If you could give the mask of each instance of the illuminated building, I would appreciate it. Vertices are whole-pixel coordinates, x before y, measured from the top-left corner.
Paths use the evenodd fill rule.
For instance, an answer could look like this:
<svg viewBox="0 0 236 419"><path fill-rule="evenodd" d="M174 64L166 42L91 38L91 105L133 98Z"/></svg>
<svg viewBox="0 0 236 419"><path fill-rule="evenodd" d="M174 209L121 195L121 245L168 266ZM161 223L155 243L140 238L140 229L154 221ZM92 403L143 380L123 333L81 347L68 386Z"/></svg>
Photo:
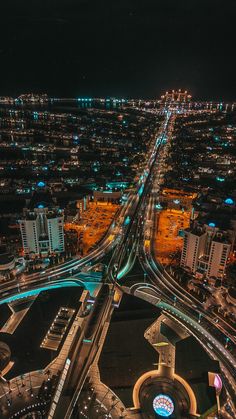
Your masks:
<svg viewBox="0 0 236 419"><path fill-rule="evenodd" d="M167 92L163 95L161 97L162 102L167 103L185 103L190 101L191 97L192 96L188 94L187 90L183 91L180 88L179 90L165 91Z"/></svg>
<svg viewBox="0 0 236 419"><path fill-rule="evenodd" d="M52 199L51 195L47 192L41 191L43 192L37 192L33 195L28 208L24 210L24 216L19 221L23 246L25 254L37 255L44 255L58 253L62 253L64 250L64 234L63 230L64 218L63 213L56 206Z"/></svg>
<svg viewBox="0 0 236 419"><path fill-rule="evenodd" d="M230 254L231 244L225 241L223 237L219 234L214 237L211 243L210 251L209 256L209 262L207 270L207 277L218 277L222 278L223 277L229 255Z"/></svg>
<svg viewBox="0 0 236 419"><path fill-rule="evenodd" d="M223 278L225 269L232 245L222 231L221 233L212 221L207 225L201 226L197 225L194 229L188 229L184 231L184 241L181 258L181 266L188 269L199 277L205 276L209 278L215 277L216 278Z"/></svg>
<svg viewBox="0 0 236 419"><path fill-rule="evenodd" d="M138 378L133 388L133 406L132 410L142 414L136 418L152 418L156 417L177 418L195 418L199 416L197 410L198 409L196 396L191 386L183 377L176 373L175 368L176 362L176 342L182 341L180 329L176 329L176 325L173 321L168 322L168 328L166 328L166 319L163 314L153 323L146 330L144 335L148 342L155 348L158 353L158 359L157 368L147 371ZM173 340L173 330L176 334Z"/></svg>
<svg viewBox="0 0 236 419"><path fill-rule="evenodd" d="M104 191L94 191L93 195L94 197L94 201L97 202L99 201L104 202L119 202L120 199L122 195L121 191L118 191L106 190Z"/></svg>
<svg viewBox="0 0 236 419"><path fill-rule="evenodd" d="M191 271L195 273L197 269L197 267L198 259L204 255L204 253L206 238L207 233L205 232L201 229L196 229L191 231L185 230L184 233L184 240L181 259L181 266L184 267L188 267Z"/></svg>

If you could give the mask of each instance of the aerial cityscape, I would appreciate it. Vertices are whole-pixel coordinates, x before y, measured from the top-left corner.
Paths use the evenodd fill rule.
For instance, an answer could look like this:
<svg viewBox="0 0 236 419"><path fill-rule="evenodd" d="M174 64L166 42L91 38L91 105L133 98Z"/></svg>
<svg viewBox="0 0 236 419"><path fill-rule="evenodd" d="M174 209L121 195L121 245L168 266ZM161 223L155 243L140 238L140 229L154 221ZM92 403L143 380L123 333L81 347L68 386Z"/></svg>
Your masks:
<svg viewBox="0 0 236 419"><path fill-rule="evenodd" d="M198 5L185 2L142 0L98 1L93 5L88 0L28 1L21 5L13 0L10 4L3 2L0 53L2 57L2 77L0 83L0 419L202 419L236 419L236 93L234 86L232 54L227 54L234 45L233 22L234 2L222 6L218 0L199 0ZM221 19L221 36L215 36L215 19Z"/></svg>

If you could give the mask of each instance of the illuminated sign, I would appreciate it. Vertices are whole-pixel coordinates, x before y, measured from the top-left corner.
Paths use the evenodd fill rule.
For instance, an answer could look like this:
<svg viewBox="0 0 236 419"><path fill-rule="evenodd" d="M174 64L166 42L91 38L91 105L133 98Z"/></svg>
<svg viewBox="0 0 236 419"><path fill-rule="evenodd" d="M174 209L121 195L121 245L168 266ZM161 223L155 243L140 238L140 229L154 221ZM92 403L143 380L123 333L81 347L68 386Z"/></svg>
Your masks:
<svg viewBox="0 0 236 419"><path fill-rule="evenodd" d="M155 412L160 416L165 417L169 417L174 411L174 404L172 400L169 396L162 394L160 394L156 396L153 401L153 407Z"/></svg>
<svg viewBox="0 0 236 419"><path fill-rule="evenodd" d="M220 392L222 388L222 381L219 375L217 373L214 378L214 386L216 390L216 391Z"/></svg>

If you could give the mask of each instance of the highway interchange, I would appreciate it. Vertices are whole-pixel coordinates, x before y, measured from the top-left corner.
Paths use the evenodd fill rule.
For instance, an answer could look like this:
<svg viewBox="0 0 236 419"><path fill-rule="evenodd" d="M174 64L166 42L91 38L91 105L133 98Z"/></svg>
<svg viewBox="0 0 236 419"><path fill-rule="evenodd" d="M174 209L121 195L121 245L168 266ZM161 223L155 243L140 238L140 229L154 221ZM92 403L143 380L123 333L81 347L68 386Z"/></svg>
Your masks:
<svg viewBox="0 0 236 419"><path fill-rule="evenodd" d="M236 403L236 352L234 336L224 322L219 319L217 323L213 322L216 316L205 312L201 303L181 287L174 280L155 259L152 252L152 234L155 224L155 214L157 210L158 198L161 177L163 176L162 167L170 140L176 115L167 110L164 121L155 138L151 143L151 147L147 157L147 162L143 173L121 210L98 247L82 259L75 258L57 267L49 269L42 273L37 273L23 277L20 282L4 283L0 289L0 303L9 302L13 299L27 296L27 292L55 283L64 282L73 278L80 272L82 267L100 260L107 254L112 251L112 255L107 269L106 282L109 286L109 293L104 297L94 320L95 310L89 315L87 325L83 335L79 336L71 358L73 366L68 376L61 399L64 405L64 418L72 417L79 395L90 366L94 359L105 322L109 321L113 308L113 298L116 287L120 288L119 281L119 273L122 269L126 274L132 267L132 262L137 255L141 265L160 300L158 304L165 314L179 323L191 334L196 338L213 359L219 360L224 382L232 408ZM84 339L92 321L94 326L89 345ZM59 402L58 407L52 417L57 418L59 410L63 404ZM66 385L70 380L71 384L69 394ZM225 347L226 337L230 338L229 345ZM77 358L80 353L80 363L74 363ZM80 378L75 381L75 376ZM124 263L128 259L124 267Z"/></svg>

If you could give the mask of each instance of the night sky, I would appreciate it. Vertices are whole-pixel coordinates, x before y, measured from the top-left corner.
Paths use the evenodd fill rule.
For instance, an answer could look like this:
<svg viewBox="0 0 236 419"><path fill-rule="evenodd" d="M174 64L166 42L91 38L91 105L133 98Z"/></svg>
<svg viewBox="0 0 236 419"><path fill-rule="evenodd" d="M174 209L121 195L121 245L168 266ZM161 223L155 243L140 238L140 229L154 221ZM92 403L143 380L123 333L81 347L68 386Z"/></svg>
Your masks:
<svg viewBox="0 0 236 419"><path fill-rule="evenodd" d="M236 11L236 0L230 0L4 0L0 0L0 95L15 95L32 91L43 92L57 96L84 96L159 97L164 90L171 88L182 88L190 90L195 97L206 99L220 99L231 100L236 99L235 67L236 33L235 29Z"/></svg>

